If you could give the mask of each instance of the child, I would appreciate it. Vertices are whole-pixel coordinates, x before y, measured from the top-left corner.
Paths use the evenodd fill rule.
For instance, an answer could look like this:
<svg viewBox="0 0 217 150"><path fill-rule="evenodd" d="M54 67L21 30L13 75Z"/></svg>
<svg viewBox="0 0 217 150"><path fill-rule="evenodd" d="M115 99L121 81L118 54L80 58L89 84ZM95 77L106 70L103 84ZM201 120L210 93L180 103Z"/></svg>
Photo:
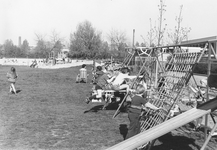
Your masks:
<svg viewBox="0 0 217 150"><path fill-rule="evenodd" d="M131 105L128 110L128 116L130 123L128 130L128 132L126 138L127 139L139 133L140 131L140 124L139 119L142 109L146 110L148 108L152 109L156 111L161 109L148 102L147 98L145 96L143 99L142 95L143 96L145 91L145 87L141 84L138 84L138 85L135 90L136 93L135 94L132 98L131 103Z"/></svg>
<svg viewBox="0 0 217 150"><path fill-rule="evenodd" d="M94 84L98 84L97 83L99 79L99 77L100 77L105 73L102 71L102 67L101 66L97 66L96 69L96 71L93 77L94 78L93 82L94 80Z"/></svg>
<svg viewBox="0 0 217 150"><path fill-rule="evenodd" d="M83 64L81 69L78 71L81 72L77 75L76 79L76 83L86 83L87 82L87 78L88 74L87 73L86 64Z"/></svg>
<svg viewBox="0 0 217 150"><path fill-rule="evenodd" d="M10 88L9 93L13 93L16 94L15 84L17 77L18 77L16 73L16 69L13 67L12 66L10 72L8 72L6 76L8 79L9 84L10 82Z"/></svg>
<svg viewBox="0 0 217 150"><path fill-rule="evenodd" d="M180 109L178 105L176 104L173 109L170 110L170 117L174 117L176 114L180 113Z"/></svg>
<svg viewBox="0 0 217 150"><path fill-rule="evenodd" d="M93 95L86 99L86 102L87 104L91 101L96 98L102 98L102 93L105 88L106 90L106 86L114 80L115 76L112 77L112 71L109 71L107 72L101 76L99 78L97 83L95 87L96 92L97 90L96 94Z"/></svg>
<svg viewBox="0 0 217 150"><path fill-rule="evenodd" d="M125 81L125 79L133 79L137 77L135 76L129 76L130 70L129 68L125 67L121 69L121 72L120 72L112 83L112 89L116 91L117 91L121 90L126 89L127 93L130 89L129 85L124 83Z"/></svg>

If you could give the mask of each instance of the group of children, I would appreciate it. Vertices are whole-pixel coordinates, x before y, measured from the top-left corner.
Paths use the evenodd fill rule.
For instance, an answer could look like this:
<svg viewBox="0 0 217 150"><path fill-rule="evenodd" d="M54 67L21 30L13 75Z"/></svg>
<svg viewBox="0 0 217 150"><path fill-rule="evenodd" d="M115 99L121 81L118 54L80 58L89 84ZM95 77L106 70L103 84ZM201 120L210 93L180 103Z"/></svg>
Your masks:
<svg viewBox="0 0 217 150"><path fill-rule="evenodd" d="M137 77L135 76L130 76L130 69L126 67L123 67L120 71L106 70L103 72L101 66L97 66L96 72L95 75L95 88L96 94L93 95L87 98L86 101L88 103L94 99L97 98L101 98L102 100L102 92L105 90L113 90L115 91L126 90L126 92L129 92L130 88L130 86L124 81L127 79L133 79Z"/></svg>
<svg viewBox="0 0 217 150"><path fill-rule="evenodd" d="M105 71L103 73L103 68L99 65L96 70L95 77L95 84L94 88L96 92L91 96L86 99L86 103L90 102L94 99L98 99L102 98L103 91L106 90L113 90L115 91L126 90L126 93L131 92L131 104L128 109L128 117L130 122L127 135L126 138L129 138L139 133L140 131L140 124L139 119L141 112L145 110L150 109L157 111L161 109L162 108L157 107L150 103L145 95L147 88L147 86L143 79L140 83L139 82L135 88L136 89L131 89L132 87L126 81L126 80L130 80L131 81L136 78L138 77L136 76L130 76L130 70L128 67L124 67L119 70L121 71L115 71L111 70Z"/></svg>

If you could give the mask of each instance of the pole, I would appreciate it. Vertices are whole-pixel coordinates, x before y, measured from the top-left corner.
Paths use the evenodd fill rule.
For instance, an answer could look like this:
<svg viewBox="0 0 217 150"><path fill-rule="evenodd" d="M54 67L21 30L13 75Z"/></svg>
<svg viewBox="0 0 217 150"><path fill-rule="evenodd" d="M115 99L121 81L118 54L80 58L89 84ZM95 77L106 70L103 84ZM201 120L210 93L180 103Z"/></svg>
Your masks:
<svg viewBox="0 0 217 150"><path fill-rule="evenodd" d="M207 89L206 101L209 101L209 94L207 93L209 93L208 78L210 76L211 68L211 43L208 43L208 62L207 77L207 82L206 91ZM205 132L204 130L205 134L205 142L207 139L207 130L208 124L209 118L208 120L208 115L205 115Z"/></svg>
<svg viewBox="0 0 217 150"><path fill-rule="evenodd" d="M155 55L156 55L156 59L155 62L156 62L156 68L155 68L155 82L154 82L154 87L157 88L157 81L158 81L158 68L159 68L159 62L158 61L159 59L158 59L158 55L156 51L158 50L156 48ZM157 61L156 61L157 60Z"/></svg>
<svg viewBox="0 0 217 150"><path fill-rule="evenodd" d="M133 29L133 46L134 48L134 43L135 33L135 29Z"/></svg>
<svg viewBox="0 0 217 150"><path fill-rule="evenodd" d="M135 29L133 29L133 41L132 48L133 46L133 51L135 51L134 43L135 37ZM134 62L133 60L132 65L134 65L134 69L136 65L135 60L136 56L135 58L132 54L132 58L134 58ZM130 64L130 61L129 62Z"/></svg>
<svg viewBox="0 0 217 150"><path fill-rule="evenodd" d="M110 62L111 64L112 70L114 71L113 61L113 57L111 56Z"/></svg>

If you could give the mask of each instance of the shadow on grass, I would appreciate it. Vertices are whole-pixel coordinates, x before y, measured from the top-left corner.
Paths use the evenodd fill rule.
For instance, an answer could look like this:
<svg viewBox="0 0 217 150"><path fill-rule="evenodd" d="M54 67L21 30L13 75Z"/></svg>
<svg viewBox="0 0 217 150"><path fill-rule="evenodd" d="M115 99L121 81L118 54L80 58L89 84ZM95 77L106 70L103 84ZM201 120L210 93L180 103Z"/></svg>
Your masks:
<svg viewBox="0 0 217 150"><path fill-rule="evenodd" d="M126 136L128 132L128 129L126 124L120 124L119 129L121 136L122 134L124 141L126 138Z"/></svg>
<svg viewBox="0 0 217 150"><path fill-rule="evenodd" d="M16 93L19 93L23 90L17 90Z"/></svg>
<svg viewBox="0 0 217 150"><path fill-rule="evenodd" d="M102 110L103 106L104 105L98 105L96 106L95 106L88 110L84 111L84 113L93 112L99 112L97 111Z"/></svg>
<svg viewBox="0 0 217 150"><path fill-rule="evenodd" d="M21 92L21 90L17 90L16 89L16 94ZM15 94L15 92L12 91L11 94Z"/></svg>
<svg viewBox="0 0 217 150"><path fill-rule="evenodd" d="M195 143L195 139L186 137L187 136L174 136L170 133L167 134L158 138L158 140L162 144L154 146L153 146L151 150L172 150L170 149L177 150L194 150L196 147L196 149L200 149L200 146L196 144ZM177 146L178 144L178 148ZM193 147L195 148L192 148Z"/></svg>
<svg viewBox="0 0 217 150"><path fill-rule="evenodd" d="M84 111L84 113L93 112L97 112L101 110L104 110L104 111L109 110L117 110L119 106L119 103L110 103L103 109L104 105L99 105L95 106L88 110ZM120 112L126 112L126 108L125 107L121 107Z"/></svg>

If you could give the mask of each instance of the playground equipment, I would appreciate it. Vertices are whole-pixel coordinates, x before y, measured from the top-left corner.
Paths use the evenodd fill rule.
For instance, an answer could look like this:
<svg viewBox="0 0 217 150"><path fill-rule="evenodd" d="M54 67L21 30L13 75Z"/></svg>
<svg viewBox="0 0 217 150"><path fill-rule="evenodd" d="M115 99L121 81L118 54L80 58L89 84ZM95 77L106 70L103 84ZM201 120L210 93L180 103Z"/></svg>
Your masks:
<svg viewBox="0 0 217 150"><path fill-rule="evenodd" d="M146 47L126 47L127 56L125 58L121 66L134 66L135 69L138 73L142 67L144 73L144 70L148 76L150 83L148 83L149 85L154 84L154 80L156 83L156 81L158 77L158 71L164 72L164 67L158 58L159 55L155 49ZM145 64L145 65L142 64L146 63Z"/></svg>
<svg viewBox="0 0 217 150"><path fill-rule="evenodd" d="M53 65L55 65L59 63L62 64L60 63L64 63L68 62L68 56L67 58L68 49L63 49L59 52L58 53L53 50L55 48L53 47L50 51L50 53L48 55L48 62L46 63Z"/></svg>
<svg viewBox="0 0 217 150"><path fill-rule="evenodd" d="M141 61L142 59L142 57L151 57L152 51L152 49L145 47L126 47L125 49L127 53L127 55L124 60L122 64L122 66L129 66L130 64L131 63L132 63L134 57L135 59L135 56L138 56Z"/></svg>
<svg viewBox="0 0 217 150"><path fill-rule="evenodd" d="M55 65L56 64L55 60L55 56L54 51L51 51L49 54L47 62L48 64Z"/></svg>
<svg viewBox="0 0 217 150"><path fill-rule="evenodd" d="M203 59L207 59L206 61L208 65L207 72L207 76L209 77L211 73L211 63L217 60L217 50L216 46L217 40L217 36L184 42L182 44L169 46L165 46L153 48L154 52L158 49L167 48L173 48L173 52L172 56L170 60L165 67L165 71L158 81L158 86L159 88L155 90L155 97L150 98L151 103L159 107L163 107L165 111L160 111L151 116L141 121L141 132L144 132L123 142L124 143L110 148L110 150L115 149L122 149L125 144L124 150L129 149L137 148L149 142L149 148L151 148L154 143L156 138L195 119L196 119L205 115L206 119L206 126L208 121L207 114L213 111L217 108L215 103L216 99L210 100L208 93L206 96L205 103L200 107L198 109L194 108L176 117L169 119L170 112L180 100L180 96L185 86L189 81L197 64ZM202 52L183 52L181 48L183 46L202 46L203 48ZM206 140L201 150L205 148L208 142L211 137L211 134L207 139L207 130L205 127L205 138ZM215 125L210 133L214 132L217 127L217 125L214 121ZM151 112L147 111L144 115L146 115ZM117 116L117 110L115 114L113 117ZM209 89L207 85L207 94ZM127 149L126 145L130 146Z"/></svg>
<svg viewBox="0 0 217 150"><path fill-rule="evenodd" d="M108 150L131 150L137 148L143 144L155 139L165 134L194 120L198 118L208 114L217 109L217 98L214 99L209 101L205 103L199 107L198 108L194 108L164 122L139 134L118 144L107 149ZM217 124L216 124L211 131L209 136L201 149L202 150L205 148L206 144L211 137L212 133L214 132L217 127Z"/></svg>
<svg viewBox="0 0 217 150"><path fill-rule="evenodd" d="M36 60L34 60L30 66L30 67L34 68L38 67L36 66L38 65Z"/></svg>
<svg viewBox="0 0 217 150"><path fill-rule="evenodd" d="M141 65L142 64L136 78L133 83L132 82L131 88L135 87L141 80L141 76L146 79L147 86L149 87L149 90L152 90L153 86L152 75L152 71L151 67L153 67L153 62L157 62L160 64L158 57L155 56L158 54L154 53L153 49L151 49L145 48L145 51L143 50L144 48L141 47L137 48L131 49L131 51L127 54L131 56L126 57L127 60L124 61L123 66L125 65L129 65L129 61L130 63L134 57L137 56L140 61ZM127 92L124 98L120 104L118 108L113 116L114 119L118 114L120 109L129 95ZM160 65L159 64L160 70L164 72L164 68ZM128 59L129 57L131 59ZM157 69L159 69L158 67ZM132 52L134 53L131 53Z"/></svg>

